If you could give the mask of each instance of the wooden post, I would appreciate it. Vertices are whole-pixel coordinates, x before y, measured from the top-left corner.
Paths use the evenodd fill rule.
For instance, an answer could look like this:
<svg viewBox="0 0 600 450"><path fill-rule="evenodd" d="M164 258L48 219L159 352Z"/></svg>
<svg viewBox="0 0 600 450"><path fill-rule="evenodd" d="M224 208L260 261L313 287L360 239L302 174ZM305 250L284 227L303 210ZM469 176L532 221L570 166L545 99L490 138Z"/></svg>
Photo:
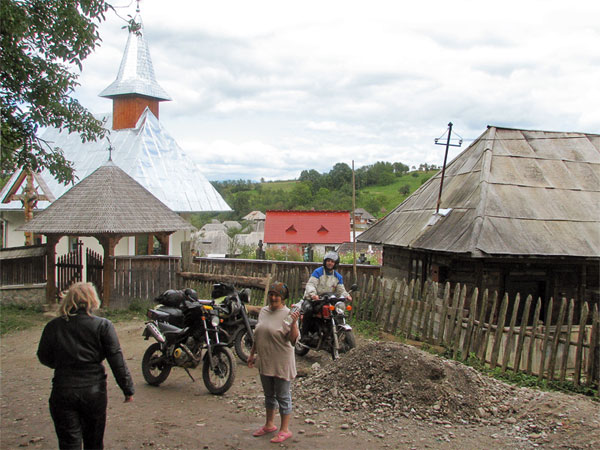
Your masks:
<svg viewBox="0 0 600 450"><path fill-rule="evenodd" d="M527 357L526 372L528 375L532 375L533 354L535 347L535 342L537 334L537 330L541 309L541 298L538 297L538 301L537 301L532 325L532 329L530 338L528 355Z"/></svg>
<svg viewBox="0 0 600 450"><path fill-rule="evenodd" d="M103 307L107 308L110 307L111 294L113 285L113 278L114 270L112 257L114 256L114 249L120 238L119 236L102 236L98 238L104 250L103 279L103 288L102 297Z"/></svg>
<svg viewBox="0 0 600 450"><path fill-rule="evenodd" d="M501 370L502 372L506 371L510 357L510 354L512 350L513 341L513 337L515 334L515 329L516 319L518 312L520 304L520 295L521 294L517 293L513 307L509 328L503 355Z"/></svg>
<svg viewBox="0 0 600 450"><path fill-rule="evenodd" d="M508 295L509 294L505 293L502 301L499 314L495 332L490 365L491 369L493 369L497 366L499 352L503 335L503 332L508 304Z"/></svg>
<svg viewBox="0 0 600 450"><path fill-rule="evenodd" d="M571 299L569 305L568 311L567 326L565 344L563 352L563 357L560 368L560 381L565 381L568 358L570 350L571 338L572 327L573 323L574 309L574 299Z"/></svg>
<svg viewBox="0 0 600 450"><path fill-rule="evenodd" d="M546 319L544 324L545 330L541 348L541 356L539 368L538 378L540 381L543 379L545 368L546 351L547 345L549 341L550 335L550 326L552 317L553 303L553 298L550 298L546 315Z"/></svg>
<svg viewBox="0 0 600 450"><path fill-rule="evenodd" d="M450 283L446 281L445 287L441 313L440 318L440 325L438 331L438 336L434 343L437 345L442 344L445 342L444 338L444 334L446 326L448 311L450 300Z"/></svg>
<svg viewBox="0 0 600 450"><path fill-rule="evenodd" d="M525 334L528 322L529 314L531 306L532 300L531 294L527 296L524 311L521 317L521 322L519 332L517 345L515 355L513 371L520 371L520 364L522 357L522 352L524 344Z"/></svg>
<svg viewBox="0 0 600 450"><path fill-rule="evenodd" d="M576 387L580 384L582 364L583 354L583 344L587 319L589 310L588 304L589 303L585 302L582 307L580 313L579 325L579 329L577 343L575 361L575 366L574 377L573 381Z"/></svg>
<svg viewBox="0 0 600 450"><path fill-rule="evenodd" d="M463 344L462 358L465 362L468 359L472 345L473 338L473 334L475 323L476 309L479 290L476 286L473 291L468 315L468 319L465 337Z"/></svg>
<svg viewBox="0 0 600 450"><path fill-rule="evenodd" d="M56 284L56 246L60 238L60 235L46 235L47 239L47 245L46 243L47 250L46 257L47 261L46 266L46 303L50 305L55 304L57 299Z"/></svg>
<svg viewBox="0 0 600 450"><path fill-rule="evenodd" d="M480 359L485 363L487 359L487 351L491 334L492 323L495 317L498 298L498 291L494 291L492 295L492 305L490 310L490 314L488 319L487 328L484 333L484 334L480 351ZM490 362L491 360L491 354L490 356Z"/></svg>
<svg viewBox="0 0 600 450"><path fill-rule="evenodd" d="M182 264L181 269L182 272L191 272L192 259L191 246L191 241L183 241L181 244L181 252L182 256L181 263Z"/></svg>
<svg viewBox="0 0 600 450"><path fill-rule="evenodd" d="M567 304L567 299L563 297L560 306L559 310L559 314L557 322L555 326L555 333L553 339L548 370L548 380L552 381L554 379L554 375L559 342L562 326L564 321L566 308Z"/></svg>

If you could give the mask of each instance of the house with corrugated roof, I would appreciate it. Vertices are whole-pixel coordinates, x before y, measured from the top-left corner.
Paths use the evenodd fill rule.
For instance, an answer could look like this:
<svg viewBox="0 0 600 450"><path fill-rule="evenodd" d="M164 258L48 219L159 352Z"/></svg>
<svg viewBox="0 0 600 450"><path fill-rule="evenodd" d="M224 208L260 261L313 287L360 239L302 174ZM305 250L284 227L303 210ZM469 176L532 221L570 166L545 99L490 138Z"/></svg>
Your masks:
<svg viewBox="0 0 600 450"><path fill-rule="evenodd" d="M159 121L159 104L171 99L156 80L143 28L130 32L116 80L99 94L112 100L112 113L98 116L110 132L106 138L93 142L82 143L80 135L48 128L41 137L53 146L61 148L67 160L72 161L77 182L87 177L111 157L112 161L169 208L187 219L190 213L212 211L230 211L231 209L202 173L197 165L181 148ZM4 248L23 245L24 233L16 230L24 224L23 192L27 189L27 179L35 194L36 211L43 210L72 187L61 184L46 172L33 174L29 177L22 171L17 171L0 192L0 215L3 237L2 241ZM150 254L165 247L155 235L141 234L122 239L115 250L116 255ZM170 234L168 247L173 255L180 255L180 243L190 239L190 230L183 230ZM85 247L97 247L95 240L72 236L61 240L57 247L57 252L65 253L76 243L83 240Z"/></svg>
<svg viewBox="0 0 600 450"><path fill-rule="evenodd" d="M470 288L488 289L513 298L517 292L524 298L528 295L545 300L565 298L598 303L600 296L600 134L523 130L490 126L472 144L446 166L439 208L437 203L442 177L441 172L429 180L384 218L360 235L361 242L384 245L382 275L387 278L431 280L440 282L463 283Z"/></svg>
<svg viewBox="0 0 600 450"><path fill-rule="evenodd" d="M350 241L350 213L346 211L290 211L268 210L266 214L264 238L264 243L269 247L296 251L303 254L307 251L322 254L328 251L336 250L342 243Z"/></svg>

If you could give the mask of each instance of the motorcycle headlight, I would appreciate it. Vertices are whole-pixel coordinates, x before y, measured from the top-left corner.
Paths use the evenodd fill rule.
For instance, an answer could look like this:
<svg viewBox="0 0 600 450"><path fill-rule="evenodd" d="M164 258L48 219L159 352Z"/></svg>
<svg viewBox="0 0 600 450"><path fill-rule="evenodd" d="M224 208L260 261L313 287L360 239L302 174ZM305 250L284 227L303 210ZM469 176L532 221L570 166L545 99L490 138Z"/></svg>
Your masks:
<svg viewBox="0 0 600 450"><path fill-rule="evenodd" d="M346 309L345 302L341 301L335 304L335 309L337 314L344 314Z"/></svg>
<svg viewBox="0 0 600 450"><path fill-rule="evenodd" d="M218 315L214 315L212 316L211 317L211 321L210 319L211 324L213 327L217 327L219 325L220 321L220 319Z"/></svg>

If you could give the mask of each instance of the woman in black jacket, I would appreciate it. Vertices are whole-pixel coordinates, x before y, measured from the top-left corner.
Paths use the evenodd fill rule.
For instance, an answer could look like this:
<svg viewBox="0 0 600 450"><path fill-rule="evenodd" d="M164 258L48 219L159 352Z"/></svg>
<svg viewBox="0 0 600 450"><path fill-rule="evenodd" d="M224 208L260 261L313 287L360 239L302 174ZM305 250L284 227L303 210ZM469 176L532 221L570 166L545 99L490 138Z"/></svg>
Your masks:
<svg viewBox="0 0 600 450"><path fill-rule="evenodd" d="M43 330L37 354L41 363L55 370L51 395L49 401L50 411L58 438L60 449L81 449L82 441L85 449L102 449L107 407L106 373L102 361L106 358L115 378L125 397L125 402L133 401L134 388L131 376L124 360L116 332L112 323L107 319L95 316L91 313L101 305L95 289L91 283L78 282L71 286L59 305L59 316L49 322Z"/></svg>

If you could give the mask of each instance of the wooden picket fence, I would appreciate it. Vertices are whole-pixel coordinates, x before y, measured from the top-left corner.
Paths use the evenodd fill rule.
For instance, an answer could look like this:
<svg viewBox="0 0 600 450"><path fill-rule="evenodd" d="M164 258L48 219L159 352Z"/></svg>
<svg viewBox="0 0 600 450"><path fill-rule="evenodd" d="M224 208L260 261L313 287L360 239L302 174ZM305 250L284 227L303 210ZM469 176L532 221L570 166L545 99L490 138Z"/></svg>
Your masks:
<svg viewBox="0 0 600 450"><path fill-rule="evenodd" d="M530 295L525 300L524 309L520 309L521 300L518 293L512 303L512 314L508 318L509 298L507 294L499 301L497 293L490 294L486 289L481 296L475 287L468 299L466 286L455 285L453 290L448 282L440 293L440 285L432 282L425 283L422 290L420 281L390 280L363 277L360 292L354 296L353 316L357 319L375 322L386 332L445 347L451 351L454 357L466 358L474 356L493 369L498 368L503 372L510 370L536 376L540 379L564 381L569 379L576 385L584 384L598 387L600 367L600 321L597 303L591 310L587 302L580 305L579 314L575 314L576 306L573 300L561 299L556 305L552 298L545 306L545 317L539 317L543 304L540 298L535 303ZM534 307L533 317L529 314Z"/></svg>

